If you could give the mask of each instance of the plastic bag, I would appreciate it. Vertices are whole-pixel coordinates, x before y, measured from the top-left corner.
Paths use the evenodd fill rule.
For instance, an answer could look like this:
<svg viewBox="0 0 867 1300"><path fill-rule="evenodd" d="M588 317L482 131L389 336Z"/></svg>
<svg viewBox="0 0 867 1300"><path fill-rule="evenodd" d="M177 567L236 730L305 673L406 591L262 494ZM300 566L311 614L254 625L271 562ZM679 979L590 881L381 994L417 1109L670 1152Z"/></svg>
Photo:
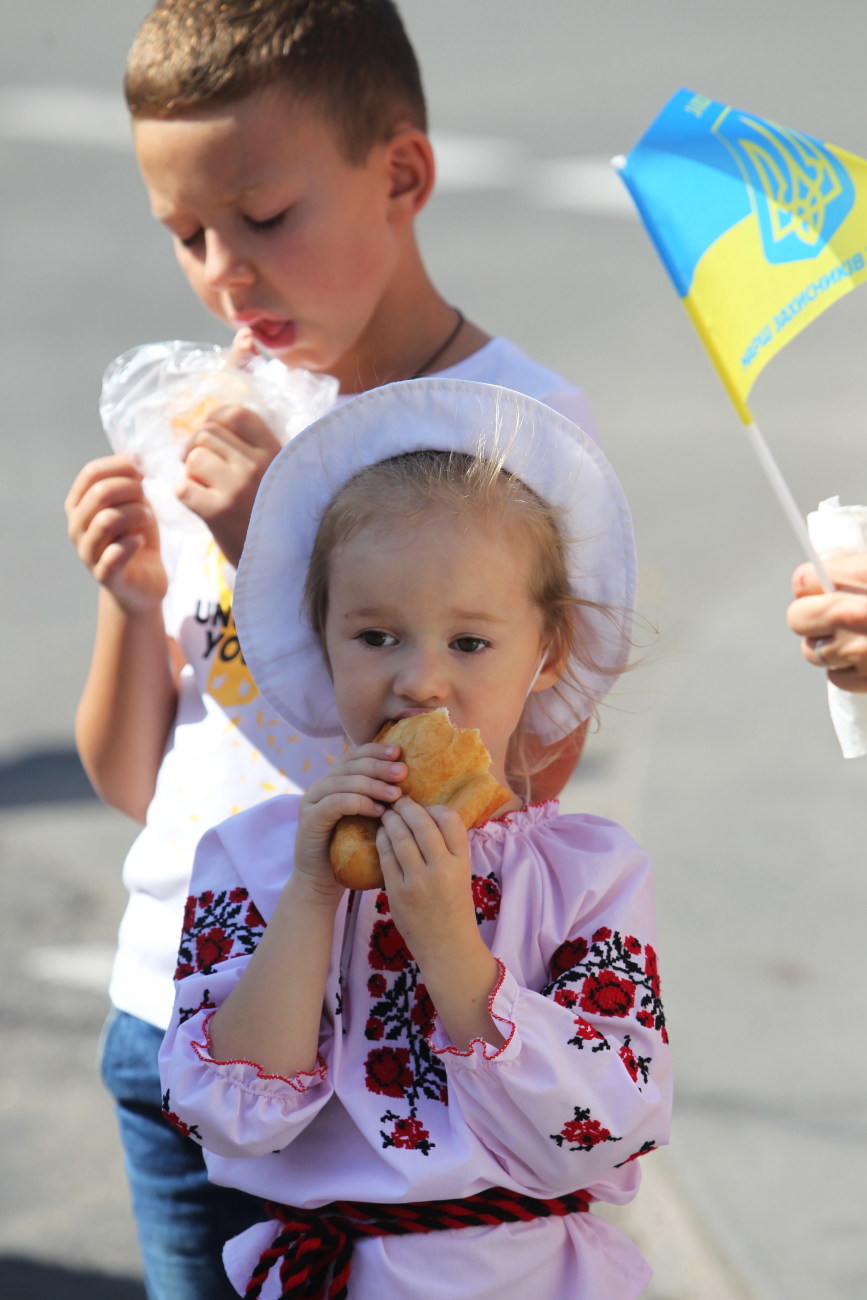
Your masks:
<svg viewBox="0 0 867 1300"><path fill-rule="evenodd" d="M144 489L161 525L192 530L205 528L203 521L179 501L174 493L184 474L182 454L188 441L212 409L225 404L245 406L262 417L283 445L334 405L339 385L334 377L286 367L281 361L253 355L238 365L229 347L176 340L138 346L118 356L104 372L99 408L102 423L113 451L126 455L144 475Z"/></svg>

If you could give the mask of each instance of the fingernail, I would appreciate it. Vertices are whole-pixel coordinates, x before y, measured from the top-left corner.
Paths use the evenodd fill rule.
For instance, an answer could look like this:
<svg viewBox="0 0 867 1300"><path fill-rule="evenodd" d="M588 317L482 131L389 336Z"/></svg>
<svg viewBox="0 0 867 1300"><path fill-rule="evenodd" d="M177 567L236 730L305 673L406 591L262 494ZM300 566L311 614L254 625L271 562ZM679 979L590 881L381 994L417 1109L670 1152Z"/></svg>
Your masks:
<svg viewBox="0 0 867 1300"><path fill-rule="evenodd" d="M403 765L395 763L390 766L390 775L395 776L400 776L403 771Z"/></svg>

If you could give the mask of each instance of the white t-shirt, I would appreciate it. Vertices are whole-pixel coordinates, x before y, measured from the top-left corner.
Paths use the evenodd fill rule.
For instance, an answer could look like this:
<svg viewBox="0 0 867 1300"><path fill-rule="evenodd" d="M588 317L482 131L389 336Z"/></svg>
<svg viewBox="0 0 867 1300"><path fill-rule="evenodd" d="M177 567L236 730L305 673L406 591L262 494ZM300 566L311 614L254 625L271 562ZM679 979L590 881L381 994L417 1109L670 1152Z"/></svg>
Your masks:
<svg viewBox="0 0 867 1300"><path fill-rule="evenodd" d="M173 978L195 849L202 834L226 818L273 795L299 792L320 778L342 752L341 740L316 740L294 732L271 711L260 696L242 658L231 611L235 571L221 555L209 532L163 530L163 553L170 581L164 612L167 634L180 644L187 662L182 674L177 714L144 826L128 853L122 877L130 896L121 925L109 992L114 1006L164 1029L169 1025L174 996ZM596 438L592 415L583 392L552 371L534 362L511 342L496 336L469 358L438 374L511 388L543 402L567 416Z"/></svg>
<svg viewBox="0 0 867 1300"><path fill-rule="evenodd" d="M567 417L597 442L601 443L592 414L589 402L583 390L570 383L557 373L535 362L513 343L501 337L495 336L477 352L445 370L437 372L438 376L503 386L540 401Z"/></svg>

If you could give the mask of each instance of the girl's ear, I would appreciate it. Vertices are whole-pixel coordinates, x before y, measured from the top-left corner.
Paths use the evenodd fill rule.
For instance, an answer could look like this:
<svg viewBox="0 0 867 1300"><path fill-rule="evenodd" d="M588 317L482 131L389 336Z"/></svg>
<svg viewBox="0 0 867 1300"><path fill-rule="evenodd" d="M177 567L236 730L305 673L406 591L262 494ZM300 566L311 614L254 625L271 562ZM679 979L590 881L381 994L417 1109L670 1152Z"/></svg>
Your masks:
<svg viewBox="0 0 867 1300"><path fill-rule="evenodd" d="M536 677L530 689L531 694L548 688L556 683L562 675L566 665L566 655L565 651L555 646L546 648Z"/></svg>
<svg viewBox="0 0 867 1300"><path fill-rule="evenodd" d="M421 211L427 202L433 189L435 177L435 165L432 147L426 134L414 126L404 125L396 128L386 145L386 162L389 180L389 218L396 223L412 221Z"/></svg>

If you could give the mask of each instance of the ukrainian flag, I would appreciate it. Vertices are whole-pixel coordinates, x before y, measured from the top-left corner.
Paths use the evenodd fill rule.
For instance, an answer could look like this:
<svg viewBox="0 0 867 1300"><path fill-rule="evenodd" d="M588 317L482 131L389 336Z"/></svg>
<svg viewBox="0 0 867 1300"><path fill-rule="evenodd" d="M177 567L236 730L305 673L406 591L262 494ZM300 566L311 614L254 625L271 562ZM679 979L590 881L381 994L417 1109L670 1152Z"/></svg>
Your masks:
<svg viewBox="0 0 867 1300"><path fill-rule="evenodd" d="M744 423L752 422L745 401L757 376L772 357L827 308L867 277L867 161L808 136L681 89L675 94L629 154L617 164L648 231Z"/></svg>

